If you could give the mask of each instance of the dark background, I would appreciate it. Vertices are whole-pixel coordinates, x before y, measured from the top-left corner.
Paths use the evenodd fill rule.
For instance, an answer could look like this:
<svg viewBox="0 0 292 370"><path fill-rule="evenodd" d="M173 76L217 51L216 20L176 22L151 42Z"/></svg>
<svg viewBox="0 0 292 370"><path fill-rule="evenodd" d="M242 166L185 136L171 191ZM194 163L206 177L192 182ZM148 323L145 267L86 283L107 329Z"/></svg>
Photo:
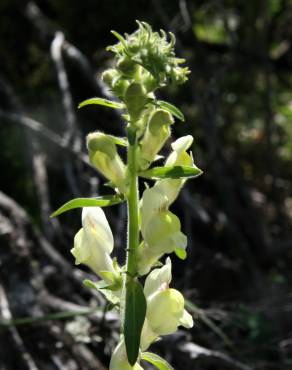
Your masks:
<svg viewBox="0 0 292 370"><path fill-rule="evenodd" d="M195 315L195 327L188 332L180 331L152 347L166 358L178 369L219 370L232 369L287 370L292 368L292 273L292 200L291 189L292 167L292 76L292 3L287 0L201 0L135 0L92 0L72 1L66 0L28 1L0 0L0 272L0 370L106 369L117 338L118 324L113 310L104 315L105 302L81 285L89 271L74 267L70 250L74 236L80 227L80 211L73 211L51 221L48 216L52 211L71 198L107 193L103 180L87 163L84 137L87 133L96 129L123 136L124 128L120 116L102 107L90 107L78 112L76 107L80 101L93 96L107 96L98 75L111 64L111 54L105 51L106 46L116 42L109 30L131 33L136 28L135 19L147 21L156 29L170 30L177 35L177 55L185 57L192 73L188 82L182 86L161 91L159 97L180 106L186 117L186 124L177 123L173 130L173 138L190 133L195 137L193 148L196 164L205 171L200 178L188 182L172 210L181 217L183 231L189 236L188 259L182 263L175 256L173 285L184 292L189 310ZM126 211L124 206L115 206L106 210L115 237L116 253L122 263L126 228Z"/></svg>

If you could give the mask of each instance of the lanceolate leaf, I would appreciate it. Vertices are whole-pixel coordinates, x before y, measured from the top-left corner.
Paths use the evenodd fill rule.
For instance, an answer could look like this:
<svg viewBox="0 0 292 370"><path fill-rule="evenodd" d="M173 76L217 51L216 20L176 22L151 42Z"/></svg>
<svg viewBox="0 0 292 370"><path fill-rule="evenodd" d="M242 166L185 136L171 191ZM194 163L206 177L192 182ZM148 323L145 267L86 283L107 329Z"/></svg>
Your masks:
<svg viewBox="0 0 292 370"><path fill-rule="evenodd" d="M120 300L117 295L113 293L113 291L112 287L108 285L105 281L101 280L97 282L94 282L88 279L85 279L83 282L84 286L85 286L88 288L93 289L98 291L105 296L105 297L111 304L116 305L120 302Z"/></svg>
<svg viewBox="0 0 292 370"><path fill-rule="evenodd" d="M184 122L185 120L183 113L180 110L180 109L173 105L169 103L164 101L159 100L154 103L156 104L162 108L167 111L180 120Z"/></svg>
<svg viewBox="0 0 292 370"><path fill-rule="evenodd" d="M125 307L124 328L124 333L126 349L128 359L129 363L133 366L137 359L139 353L140 339L141 333L145 318L146 312L146 300L144 294L143 289L140 283L134 279L130 279L126 284L126 303Z"/></svg>
<svg viewBox="0 0 292 370"><path fill-rule="evenodd" d="M144 360L150 363L155 366L158 370L174 370L174 368L165 360L156 354L149 352L145 352L141 354L142 360Z"/></svg>
<svg viewBox="0 0 292 370"><path fill-rule="evenodd" d="M103 196L92 198L76 198L69 201L62 206L53 213L50 217L54 217L58 216L63 213L76 208L89 207L104 207L109 206L120 203L123 201L118 195L105 195L107 196Z"/></svg>
<svg viewBox="0 0 292 370"><path fill-rule="evenodd" d="M195 166L167 166L163 167L156 167L139 173L140 176L145 178L152 179L165 179L169 178L173 179L186 178L191 178L196 177L202 174L202 170Z"/></svg>
<svg viewBox="0 0 292 370"><path fill-rule="evenodd" d="M125 106L121 103L97 97L96 97L85 100L78 105L78 108L81 108L88 105L100 105L108 107L115 109L123 109L124 107Z"/></svg>

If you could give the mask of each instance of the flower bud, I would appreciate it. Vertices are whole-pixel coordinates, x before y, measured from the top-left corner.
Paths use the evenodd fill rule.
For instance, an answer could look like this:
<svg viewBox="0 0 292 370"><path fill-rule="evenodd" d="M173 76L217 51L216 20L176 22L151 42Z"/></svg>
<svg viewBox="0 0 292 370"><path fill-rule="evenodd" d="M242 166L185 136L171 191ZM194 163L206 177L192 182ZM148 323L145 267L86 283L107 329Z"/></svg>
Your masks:
<svg viewBox="0 0 292 370"><path fill-rule="evenodd" d="M157 81L151 74L147 72L147 73L148 74L144 73L143 78L143 84L146 89L147 93L153 92L155 90L159 87L159 85Z"/></svg>
<svg viewBox="0 0 292 370"><path fill-rule="evenodd" d="M119 72L115 69L109 69L105 71L104 71L101 77L105 84L107 84L111 89L113 85L113 83L116 79L120 77L120 76Z"/></svg>
<svg viewBox="0 0 292 370"><path fill-rule="evenodd" d="M114 81L112 86L112 90L115 95L121 99L123 99L124 96L127 89L129 85L129 84L128 80L125 79L121 77L121 78L118 79Z"/></svg>
<svg viewBox="0 0 292 370"><path fill-rule="evenodd" d="M125 166L119 155L118 156L116 145L112 137L109 136L100 132L96 132L88 135L87 138L87 147L88 147L90 163L104 175L108 179L115 185L117 186L120 192L124 193L125 189Z"/></svg>
<svg viewBox="0 0 292 370"><path fill-rule="evenodd" d="M147 98L146 91L142 84L133 82L128 87L125 93L125 100L124 100L132 120L134 121L138 119L141 114L143 109L147 102Z"/></svg>
<svg viewBox="0 0 292 370"><path fill-rule="evenodd" d="M123 77L120 72L115 69L107 69L102 75L102 80L107 84L114 94L115 95L120 98L123 98L126 90L129 85L129 82L124 78Z"/></svg>
<svg viewBox="0 0 292 370"><path fill-rule="evenodd" d="M113 236L110 227L103 211L100 207L87 207L82 209L82 226L83 226L75 236L74 241L74 248L70 250L76 260L75 264L85 264L98 275L105 270L116 274L112 259L109 257L113 249Z"/></svg>
<svg viewBox="0 0 292 370"><path fill-rule="evenodd" d="M140 166L142 170L147 169L157 154L161 149L171 134L169 125L170 126L174 121L170 113L165 111L161 109L157 109L152 115L146 128L143 138L140 143L141 147L140 154Z"/></svg>
<svg viewBox="0 0 292 370"><path fill-rule="evenodd" d="M150 26L146 22L140 23L139 21L139 29L130 35L126 35L125 39L119 36L119 43L108 48L108 49L116 54L119 58L124 57L138 64L150 73L151 73L156 80L158 86L163 86L169 79L176 83L182 83L187 80L187 76L189 72L188 68L179 66L185 61L183 59L175 57L174 51L175 37L171 32L169 43L165 32L161 31L162 33L154 32Z"/></svg>
<svg viewBox="0 0 292 370"><path fill-rule="evenodd" d="M109 370L143 370L139 363L135 363L134 367L130 365L127 359L126 351L125 347L124 340L122 337L121 339L114 351L112 355L110 363Z"/></svg>
<svg viewBox="0 0 292 370"><path fill-rule="evenodd" d="M136 71L137 67L137 64L130 59L126 57L122 57L118 62L117 64L117 68L125 75L129 76L129 77L133 76Z"/></svg>

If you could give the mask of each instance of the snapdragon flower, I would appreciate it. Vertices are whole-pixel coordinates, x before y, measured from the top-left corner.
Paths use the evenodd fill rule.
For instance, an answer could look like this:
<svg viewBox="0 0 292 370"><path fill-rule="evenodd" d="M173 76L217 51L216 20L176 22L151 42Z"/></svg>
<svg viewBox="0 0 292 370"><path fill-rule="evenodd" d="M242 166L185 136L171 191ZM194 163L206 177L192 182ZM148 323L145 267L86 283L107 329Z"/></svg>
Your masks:
<svg viewBox="0 0 292 370"><path fill-rule="evenodd" d="M98 275L103 277L107 282L112 284L113 280L110 276L115 277L118 273L110 256L113 249L114 242L113 235L103 210L99 207L88 207L82 209L82 227L75 236L74 241L74 247L71 252L75 258L75 263L87 265L88 267ZM104 274L104 272L109 272L112 274Z"/></svg>
<svg viewBox="0 0 292 370"><path fill-rule="evenodd" d="M139 274L143 275L148 273L153 265L166 253L176 252L181 258L185 258L186 254L185 249L187 245L187 238L181 231L181 225L178 217L169 210L169 206L174 202L186 180L187 179L164 179L156 181L154 186L145 190L140 203L141 221L141 231L144 241L140 245L137 251L138 267ZM166 160L165 166L186 166L195 167L192 155L187 152L193 141L192 135L187 135L176 140L172 145L173 150Z"/></svg>
<svg viewBox="0 0 292 370"><path fill-rule="evenodd" d="M171 269L171 261L168 257L165 264L163 267L155 269L147 276L144 288L144 292L147 302L146 320L145 320L141 336L141 347L142 351L146 351L150 344L162 335L166 335L174 333L180 325L190 329L193 325L193 321L192 317L184 308L184 296L177 290L169 287L172 278Z"/></svg>
<svg viewBox="0 0 292 370"><path fill-rule="evenodd" d="M121 338L112 355L110 363L109 370L143 370L143 369L137 361L134 365L135 366L131 366L128 361L123 337L121 335Z"/></svg>
<svg viewBox="0 0 292 370"><path fill-rule="evenodd" d="M187 245L187 238L181 231L181 224L179 218L169 210L162 210L158 209L149 219L146 225L142 227L142 233L144 241L137 250L137 261L138 271L141 276L148 273L154 263L158 261L165 253L169 254L178 249L179 249L184 251Z"/></svg>

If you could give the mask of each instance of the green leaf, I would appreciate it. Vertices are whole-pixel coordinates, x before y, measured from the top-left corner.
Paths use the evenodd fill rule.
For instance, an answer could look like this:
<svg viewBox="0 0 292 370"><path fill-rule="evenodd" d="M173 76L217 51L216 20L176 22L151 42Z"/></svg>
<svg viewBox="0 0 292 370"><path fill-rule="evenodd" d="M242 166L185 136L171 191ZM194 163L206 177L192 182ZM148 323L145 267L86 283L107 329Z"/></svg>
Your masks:
<svg viewBox="0 0 292 370"><path fill-rule="evenodd" d="M125 106L121 103L97 97L96 97L85 100L78 105L78 109L88 105L100 105L108 107L115 109L123 109L124 107Z"/></svg>
<svg viewBox="0 0 292 370"><path fill-rule="evenodd" d="M105 195L107 196L103 196L92 198L76 198L69 201L59 208L51 215L49 216L52 218L58 216L63 213L76 208L89 207L104 207L114 205L122 202L123 200L117 195Z"/></svg>
<svg viewBox="0 0 292 370"><path fill-rule="evenodd" d="M87 287L88 288L98 290L98 291L104 289L113 290L115 289L112 289L113 285L111 284L110 284L104 280L100 280L96 282L93 281L89 279L85 279L84 281L83 279L83 285Z"/></svg>
<svg viewBox="0 0 292 370"><path fill-rule="evenodd" d="M129 279L126 284L126 301L124 321L124 333L126 350L129 363L133 366L136 362L139 352L140 341L141 333L145 318L146 312L146 300L144 294L143 289L140 283L135 279Z"/></svg>
<svg viewBox="0 0 292 370"><path fill-rule="evenodd" d="M202 174L202 170L195 166L166 166L162 167L155 167L151 169L145 171L139 172L139 176L150 179L165 179L169 178L174 179L185 178L189 178L196 177Z"/></svg>
<svg viewBox="0 0 292 370"><path fill-rule="evenodd" d="M176 248L174 251L177 257L183 260L185 260L187 256L187 253L185 249L180 248Z"/></svg>
<svg viewBox="0 0 292 370"><path fill-rule="evenodd" d="M174 370L174 368L165 360L156 354L149 352L143 352L141 356L142 358L142 360L144 360L150 363L155 366L158 370Z"/></svg>
<svg viewBox="0 0 292 370"><path fill-rule="evenodd" d="M83 281L83 285L90 289L93 289L98 291L112 304L116 306L120 303L120 299L119 298L114 292L112 288L108 283L103 280L102 280L95 282L91 281L93 280L86 279L84 280Z"/></svg>
<svg viewBox="0 0 292 370"><path fill-rule="evenodd" d="M185 121L184 115L183 114L180 109L173 105L169 103L164 101L159 100L154 103L156 104L160 107L167 111L177 118L183 122Z"/></svg>

